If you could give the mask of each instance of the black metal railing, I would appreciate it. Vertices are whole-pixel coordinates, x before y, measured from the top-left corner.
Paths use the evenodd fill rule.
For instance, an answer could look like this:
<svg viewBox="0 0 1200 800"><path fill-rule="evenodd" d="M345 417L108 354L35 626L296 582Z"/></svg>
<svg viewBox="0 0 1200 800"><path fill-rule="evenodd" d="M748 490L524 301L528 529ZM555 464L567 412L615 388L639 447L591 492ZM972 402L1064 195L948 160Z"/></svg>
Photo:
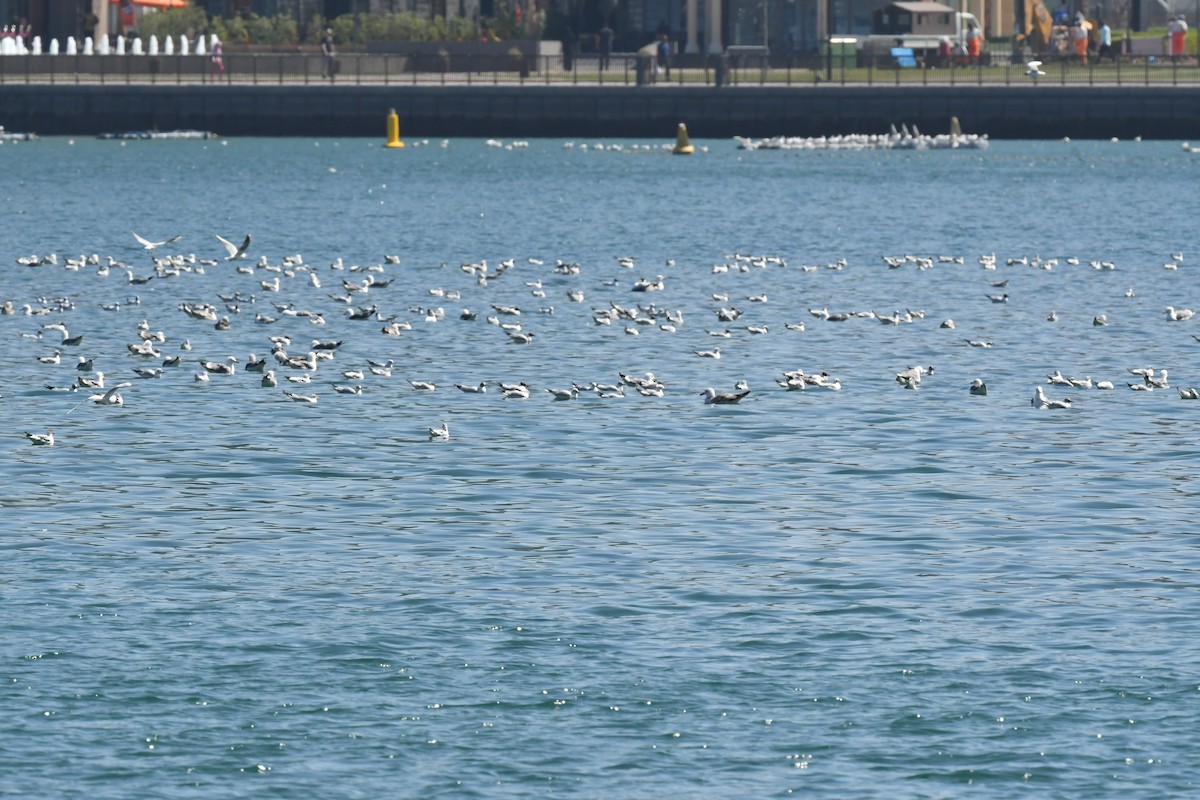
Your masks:
<svg viewBox="0 0 1200 800"><path fill-rule="evenodd" d="M1038 75L1031 75L1025 63L1002 54L990 54L985 63L936 65L918 62L917 67L900 67L891 57L855 54L802 57L771 56L733 51L722 56L677 56L667 68L660 68L652 57L633 54L613 54L604 70L597 55L584 54L565 62L561 56L396 54L352 53L337 56L330 76L330 63L319 54L227 53L219 64L206 55L56 55L0 56L0 84L347 85L462 85L777 86L863 85L867 86L1044 85L1073 86L1155 86L1200 85L1200 60L1196 57L1120 57L1113 61L1083 63L1066 59L1045 61Z"/></svg>

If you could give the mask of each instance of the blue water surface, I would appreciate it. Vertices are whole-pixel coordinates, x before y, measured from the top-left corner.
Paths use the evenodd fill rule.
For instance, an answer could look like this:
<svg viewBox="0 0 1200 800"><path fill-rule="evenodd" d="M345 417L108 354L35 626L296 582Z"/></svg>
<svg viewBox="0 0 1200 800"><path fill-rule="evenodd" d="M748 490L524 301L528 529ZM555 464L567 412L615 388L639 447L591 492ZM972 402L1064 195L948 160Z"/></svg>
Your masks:
<svg viewBox="0 0 1200 800"><path fill-rule="evenodd" d="M477 140L418 143L396 153L364 140L45 141L0 145L0 295L17 313L0 317L0 679L0 795L54 797L917 797L1163 798L1195 793L1200 732L1200 558L1196 546L1199 405L1176 392L1200 384L1200 322L1168 320L1164 308L1197 308L1194 155L1166 142L997 142L985 151L742 152L719 140L691 159L615 142L490 147ZM665 396L555 400L545 391L649 372L664 382ZM305 384L289 384L267 337L288 335L295 356L317 339L343 342ZM124 406L102 407L69 390L83 356L124 388ZM841 379L841 390L784 391L775 381L796 368ZM679 324L593 321L613 306L670 311ZM131 285L125 270L144 278L165 254L196 255L179 274ZM517 306L531 344L511 344L492 306ZM370 306L413 327L392 337L346 310ZM743 379L752 393L738 406L705 406L703 390L731 391ZM1045 385L1056 372L1114 382L1113 391ZM267 389L244 366L250 353L268 357L281 386ZM1137 366L1169 370L1169 388L1135 392ZM141 322L161 337L159 358L131 354ZM899 387L894 373L915 364L935 366L914 392ZM233 355L239 369L198 382L199 362ZM216 305L230 329L183 314L180 303ZM247 260L227 261L215 233L236 241L252 233ZM394 360L394 376L343 377L369 360ZM514 265L481 286L460 264ZM1029 404L1037 385L1073 408L1040 411ZM150 380L133 374L178 354L183 363ZM528 382L530 399L504 399L498 382ZM923 312L896 326L856 312ZM132 232L182 240L147 253ZM22 434L52 428L56 446L35 448ZM368 276L393 284L335 300ZM662 292L632 292L633 282L662 275ZM58 263L24 267L16 258L53 253ZM282 389L319 396L316 405L289 401ZM817 308L852 314L844 323L816 318ZM445 421L452 438L433 442L426 430ZM62 348L56 322L85 341ZM891 269L882 256L932 258ZM332 385L364 385L362 397L334 393ZM967 393L973 378L987 380L987 397ZM734 323L716 319L720 307L744 311ZM485 395L454 389L486 380Z"/></svg>

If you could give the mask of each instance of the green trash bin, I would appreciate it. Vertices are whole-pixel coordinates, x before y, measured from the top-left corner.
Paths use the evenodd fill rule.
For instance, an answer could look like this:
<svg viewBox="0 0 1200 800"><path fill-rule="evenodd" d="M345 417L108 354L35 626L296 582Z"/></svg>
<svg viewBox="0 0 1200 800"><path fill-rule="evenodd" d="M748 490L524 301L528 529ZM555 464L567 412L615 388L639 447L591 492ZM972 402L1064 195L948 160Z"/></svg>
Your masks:
<svg viewBox="0 0 1200 800"><path fill-rule="evenodd" d="M819 50L823 66L835 72L856 68L857 62L858 38L849 36L836 36L820 43Z"/></svg>

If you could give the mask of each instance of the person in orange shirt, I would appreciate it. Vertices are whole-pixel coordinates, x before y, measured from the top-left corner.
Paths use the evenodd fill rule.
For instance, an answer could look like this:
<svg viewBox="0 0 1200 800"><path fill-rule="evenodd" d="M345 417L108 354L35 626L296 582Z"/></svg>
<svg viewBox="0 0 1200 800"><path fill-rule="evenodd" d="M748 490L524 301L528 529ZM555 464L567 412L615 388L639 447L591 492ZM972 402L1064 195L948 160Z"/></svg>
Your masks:
<svg viewBox="0 0 1200 800"><path fill-rule="evenodd" d="M981 53L982 34L974 23L970 23L966 35L967 52L971 64L978 64Z"/></svg>
<svg viewBox="0 0 1200 800"><path fill-rule="evenodd" d="M1070 33L1076 56L1082 65L1087 65L1088 61L1088 32L1080 20L1077 19L1070 29Z"/></svg>

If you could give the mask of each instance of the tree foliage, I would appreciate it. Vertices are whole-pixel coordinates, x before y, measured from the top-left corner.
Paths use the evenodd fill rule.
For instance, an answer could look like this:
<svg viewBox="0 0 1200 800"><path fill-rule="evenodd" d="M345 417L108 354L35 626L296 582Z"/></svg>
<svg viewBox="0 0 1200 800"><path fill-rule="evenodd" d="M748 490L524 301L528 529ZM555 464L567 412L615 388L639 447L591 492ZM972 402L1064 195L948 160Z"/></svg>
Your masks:
<svg viewBox="0 0 1200 800"><path fill-rule="evenodd" d="M478 36L474 21L460 17L423 17L411 12L374 14L364 13L343 15L331 20L314 15L303 28L294 17L282 13L272 16L249 15L228 17L208 17L198 5L158 11L144 14L139 24L140 34L146 38L153 34L159 38L216 34L221 41L231 44L274 45L317 44L326 26L333 29L335 42L341 45L364 45L377 42L429 42L474 40ZM481 18L480 27L488 39L540 38L545 21L544 13L533 14L527 19L518 22L504 4L500 4L497 16Z"/></svg>

